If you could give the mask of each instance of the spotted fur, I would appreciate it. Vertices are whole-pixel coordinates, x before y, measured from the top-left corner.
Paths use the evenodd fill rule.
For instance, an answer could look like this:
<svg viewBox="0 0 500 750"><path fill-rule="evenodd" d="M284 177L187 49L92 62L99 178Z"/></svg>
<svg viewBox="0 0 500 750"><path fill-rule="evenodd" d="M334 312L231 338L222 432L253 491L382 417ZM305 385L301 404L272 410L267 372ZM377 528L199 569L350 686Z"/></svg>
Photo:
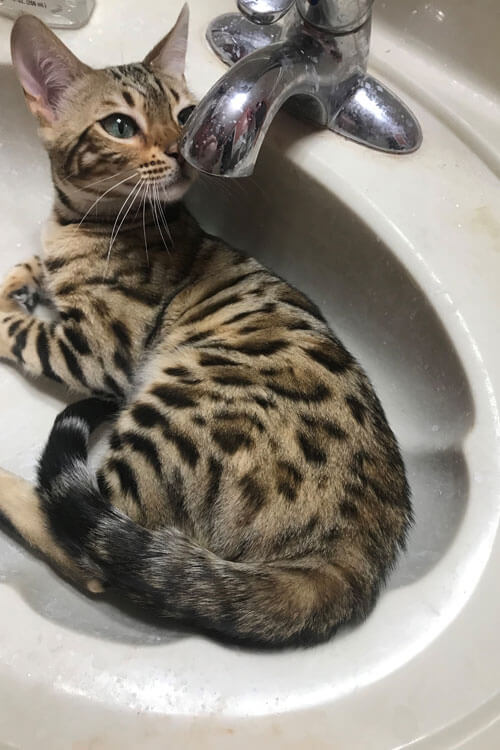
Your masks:
<svg viewBox="0 0 500 750"><path fill-rule="evenodd" d="M332 332L318 308L302 294L258 263L203 233L178 201L191 178L178 156L179 113L192 103L182 75L173 75L168 65L185 36L186 17L182 16L175 29L143 63L93 71L79 63L38 21L21 19L14 29L14 60L28 53L19 50L25 30L39 37L39 49L55 49L75 75L62 79L56 95L36 94L20 73L30 107L37 114L50 159L56 192L53 214L44 236L44 254L12 270L0 293L0 353L32 376L43 375L87 396L59 415L39 464L37 488L0 471L0 512L6 522L69 577L95 591L111 587L160 616L184 621L239 641L277 645L317 642L327 638L342 624L363 619L369 612L405 538L411 519L409 492L399 451L380 404L363 370ZM106 136L99 120L120 106L141 124L141 137L128 144ZM95 477L87 464L88 437L103 420L113 424L107 453ZM140 217L128 213L110 248L110 237L125 196L132 196L137 173L152 192L144 195ZM48 300L56 316L51 324L33 316L34 301ZM124 170L135 175L118 188L124 195L106 194L109 179ZM96 196L103 199L89 211Z"/></svg>

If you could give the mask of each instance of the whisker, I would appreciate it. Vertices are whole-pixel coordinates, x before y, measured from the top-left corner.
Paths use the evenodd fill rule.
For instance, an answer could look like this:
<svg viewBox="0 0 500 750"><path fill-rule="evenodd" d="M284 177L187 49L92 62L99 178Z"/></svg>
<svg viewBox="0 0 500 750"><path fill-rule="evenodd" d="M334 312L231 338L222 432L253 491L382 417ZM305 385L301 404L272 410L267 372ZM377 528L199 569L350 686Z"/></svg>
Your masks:
<svg viewBox="0 0 500 750"><path fill-rule="evenodd" d="M143 225L143 229L146 255L148 268L150 264L149 259L148 245L147 242L146 223L145 219L146 199L146 191L147 187L146 186L143 193L142 204Z"/></svg>
<svg viewBox="0 0 500 750"><path fill-rule="evenodd" d="M158 229L164 246L168 253L170 252L169 248L164 236L159 222L157 213L156 208L156 202L153 190L151 190L151 195L149 192L149 188L151 185L148 188L148 196L150 204L152 208L153 216L155 223Z"/></svg>
<svg viewBox="0 0 500 750"><path fill-rule="evenodd" d="M161 216L159 210L159 205L158 203L156 186L153 182L152 187L152 191L154 207L155 214L157 226L163 241L163 243L167 251L167 252L171 252L170 251L168 244L163 233L162 228Z"/></svg>
<svg viewBox="0 0 500 750"><path fill-rule="evenodd" d="M162 203L158 186L156 184L156 192L159 212L162 219L165 230L172 246L174 245L173 240L168 224L166 216L164 212L163 205Z"/></svg>
<svg viewBox="0 0 500 750"><path fill-rule="evenodd" d="M164 204L168 204L168 196L167 191L165 186L163 186L165 197L164 201L161 200L160 191L157 187L158 196L158 200L164 222L164 225L170 241L172 248L174 248L174 242L172 234L171 234L167 219L165 212Z"/></svg>
<svg viewBox="0 0 500 750"><path fill-rule="evenodd" d="M111 250L113 239L114 232L123 210L126 204L130 197L132 190L130 192L123 202L118 212L113 225L111 232L106 261L106 264L103 276L103 278L106 278L108 271L111 254Z"/></svg>
<svg viewBox="0 0 500 750"><path fill-rule="evenodd" d="M140 190L142 180L140 179L132 188L128 195L125 199L115 220L111 234L106 263L104 278L107 276L112 247L127 216L134 203L137 196ZM121 215L124 210L125 210L124 214L118 227L115 232L115 228L116 228ZM130 200L129 206L125 209L125 207Z"/></svg>
<svg viewBox="0 0 500 750"><path fill-rule="evenodd" d="M79 222L78 227L79 228L85 219L89 214L92 210L107 194L113 190L118 187L129 179L129 175L127 177L120 181L116 184L112 186L108 189L100 196L95 200Z"/></svg>
<svg viewBox="0 0 500 750"><path fill-rule="evenodd" d="M113 244L117 237L121 227L128 214L131 209L134 202L140 190L141 182L143 181L140 180L134 185L125 199L119 212L114 224L110 239L111 246ZM122 213L125 209L126 205L127 209L126 212L122 218L120 223L116 229L116 226ZM130 200L130 203L127 207L127 205Z"/></svg>
<svg viewBox="0 0 500 750"><path fill-rule="evenodd" d="M126 172L130 172L130 176L133 176L136 171L134 167L130 167L119 172L113 175L108 176L95 181L85 186L85 189L92 187L114 177L120 176Z"/></svg>
<svg viewBox="0 0 500 750"><path fill-rule="evenodd" d="M142 200L140 200L137 208L133 218L135 220L137 217L141 209L142 204ZM145 181L142 177L141 180L141 187L139 191L139 195L141 191L141 190L144 185Z"/></svg>
<svg viewBox="0 0 500 750"><path fill-rule="evenodd" d="M135 168L133 167L127 167L127 168L116 173L107 176L86 185L85 188L78 188L74 187L79 190L91 187L104 181L118 177L123 174L127 171L133 172ZM64 178L60 178L62 182L67 182L79 172L76 170L71 173Z"/></svg>

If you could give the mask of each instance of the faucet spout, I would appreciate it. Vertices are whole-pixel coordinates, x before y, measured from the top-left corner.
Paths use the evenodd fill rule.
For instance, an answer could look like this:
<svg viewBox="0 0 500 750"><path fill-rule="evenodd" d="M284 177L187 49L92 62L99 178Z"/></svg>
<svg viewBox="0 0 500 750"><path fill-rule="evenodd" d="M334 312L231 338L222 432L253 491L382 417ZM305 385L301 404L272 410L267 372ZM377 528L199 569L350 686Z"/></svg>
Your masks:
<svg viewBox="0 0 500 750"><path fill-rule="evenodd" d="M277 112L290 97L297 95L315 97L319 121L327 125L327 112L319 97L319 76L311 57L304 55L298 46L286 40L258 49L240 61L221 79L213 86L194 111L188 123L181 142L181 151L185 159L198 170L215 175L230 177L242 177L251 175L260 149L268 129Z"/></svg>
<svg viewBox="0 0 500 750"><path fill-rule="evenodd" d="M244 177L252 174L265 135L278 110L291 98L296 98L300 115L361 144L390 153L408 153L419 147L422 137L418 123L408 108L380 82L366 74L371 24L370 11L373 0L298 0L266 0L265 4L253 0L239 0L247 15L225 14L215 19L209 26L207 38L212 47L225 62L234 65L210 90L195 109L187 123L180 144L181 154L198 171L225 177ZM283 23L272 23L274 15L261 10L273 8L278 17L289 8ZM259 23L253 23L247 16L250 11L257 14Z"/></svg>

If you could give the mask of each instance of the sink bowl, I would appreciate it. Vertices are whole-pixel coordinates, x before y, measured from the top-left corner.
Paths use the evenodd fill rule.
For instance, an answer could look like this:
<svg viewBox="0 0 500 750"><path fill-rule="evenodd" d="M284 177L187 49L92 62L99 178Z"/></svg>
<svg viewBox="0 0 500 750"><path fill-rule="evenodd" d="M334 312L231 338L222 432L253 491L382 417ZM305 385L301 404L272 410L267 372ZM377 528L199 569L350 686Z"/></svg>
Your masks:
<svg viewBox="0 0 500 750"><path fill-rule="evenodd" d="M41 748L161 748L253 748L257 740L264 748L348 748L450 747L495 730L500 659L497 648L500 487L500 424L496 402L500 382L498 281L500 274L499 186L495 176L494 142L483 150L480 122L473 140L463 137L463 120L454 128L444 113L429 104L432 92L413 98L416 86L398 89L402 70L388 81L418 114L426 137L421 151L403 159L373 152L280 115L270 131L254 176L237 182L202 177L189 194L189 206L205 229L255 256L310 295L323 310L332 327L369 373L402 447L412 489L416 520L408 545L374 611L363 625L340 633L328 643L308 650L262 653L231 647L188 631L163 629L108 601L93 600L74 590L6 535L0 533L0 747ZM40 229L52 201L47 162L8 60L7 43L10 24L0 23L0 85L4 104L0 121L1 221L4 241L0 257L0 274L38 249ZM28 382L15 369L0 367L0 403L3 431L0 465L31 479L37 457L66 394L52 385ZM224 70L201 41L209 17L229 9L230 3L193 1L191 68L198 95ZM119 37L131 37L127 20L113 21L113 10L101 3L87 29L63 36L86 61L98 64L111 59L107 39L112 21ZM139 57L158 36L157 2L144 0L130 54ZM383 25L373 41L377 50L390 32ZM381 57L374 57L376 72L389 70ZM167 30L176 9L163 10ZM124 2L135 19L136 5Z"/></svg>

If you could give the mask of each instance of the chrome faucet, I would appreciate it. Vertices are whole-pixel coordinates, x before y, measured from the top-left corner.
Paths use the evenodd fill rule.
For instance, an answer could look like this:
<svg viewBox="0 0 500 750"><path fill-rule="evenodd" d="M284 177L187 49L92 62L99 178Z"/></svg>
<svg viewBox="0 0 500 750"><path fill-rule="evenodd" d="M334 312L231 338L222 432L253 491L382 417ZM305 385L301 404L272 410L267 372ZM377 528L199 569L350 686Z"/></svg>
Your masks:
<svg viewBox="0 0 500 750"><path fill-rule="evenodd" d="M207 31L207 38L213 50L227 64L233 66L210 90L195 109L186 126L181 143L181 153L192 166L210 174L231 177L241 177L251 175L261 146L272 119L285 102L298 114L369 147L393 153L407 153L418 149L422 139L420 127L415 117L402 101L377 80L366 74L371 25L371 7L374 0L238 0L239 13L225 14L212 21Z"/></svg>

